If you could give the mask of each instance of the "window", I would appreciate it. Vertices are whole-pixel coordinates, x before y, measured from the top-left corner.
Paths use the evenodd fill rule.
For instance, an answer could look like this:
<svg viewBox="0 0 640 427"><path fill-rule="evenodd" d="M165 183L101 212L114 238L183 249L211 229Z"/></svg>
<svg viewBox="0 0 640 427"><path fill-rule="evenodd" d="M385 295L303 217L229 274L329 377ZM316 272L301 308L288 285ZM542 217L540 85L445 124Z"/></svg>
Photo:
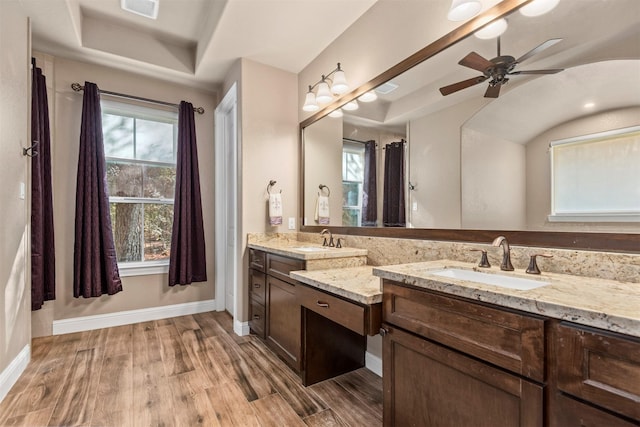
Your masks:
<svg viewBox="0 0 640 427"><path fill-rule="evenodd" d="M177 133L178 113L107 101L102 101L102 120L110 209L117 259L122 275L147 274L166 272L170 253L176 171Z"/></svg>
<svg viewBox="0 0 640 427"><path fill-rule="evenodd" d="M362 213L362 192L364 176L364 146L360 144L345 143L343 145L342 177L343 195L343 203L342 226L360 226Z"/></svg>
<svg viewBox="0 0 640 427"><path fill-rule="evenodd" d="M637 126L551 142L552 198L552 211L548 221L613 222L636 222L640 220L640 126Z"/></svg>

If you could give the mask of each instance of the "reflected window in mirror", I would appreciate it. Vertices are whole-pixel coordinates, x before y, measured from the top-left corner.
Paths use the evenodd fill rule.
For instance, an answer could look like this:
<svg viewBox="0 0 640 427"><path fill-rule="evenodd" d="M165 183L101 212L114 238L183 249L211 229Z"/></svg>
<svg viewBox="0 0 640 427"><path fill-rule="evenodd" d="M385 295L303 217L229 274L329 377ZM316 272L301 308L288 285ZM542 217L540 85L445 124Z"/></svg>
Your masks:
<svg viewBox="0 0 640 427"><path fill-rule="evenodd" d="M342 226L360 226L362 221L362 202L363 196L362 192L364 177L364 143L354 142L343 140L342 165L342 186L343 190L342 215Z"/></svg>

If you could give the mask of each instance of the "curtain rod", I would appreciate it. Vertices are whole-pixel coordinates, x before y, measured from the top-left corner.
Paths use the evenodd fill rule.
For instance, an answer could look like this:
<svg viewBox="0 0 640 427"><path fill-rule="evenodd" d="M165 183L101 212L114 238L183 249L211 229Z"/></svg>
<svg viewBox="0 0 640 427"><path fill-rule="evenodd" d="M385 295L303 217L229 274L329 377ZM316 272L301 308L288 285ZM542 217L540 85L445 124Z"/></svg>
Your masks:
<svg viewBox="0 0 640 427"><path fill-rule="evenodd" d="M98 90L103 94L129 99L162 105L178 108L180 106L177 104L155 100L147 98L141 97L103 90ZM71 87L74 91L79 92L84 90L84 86L83 86L78 83L72 83ZM205 111L203 107L194 107L193 110L199 114L204 114Z"/></svg>
<svg viewBox="0 0 640 427"><path fill-rule="evenodd" d="M363 141L350 138L344 137L343 136L343 141L347 141L350 142L366 144L369 141Z"/></svg>

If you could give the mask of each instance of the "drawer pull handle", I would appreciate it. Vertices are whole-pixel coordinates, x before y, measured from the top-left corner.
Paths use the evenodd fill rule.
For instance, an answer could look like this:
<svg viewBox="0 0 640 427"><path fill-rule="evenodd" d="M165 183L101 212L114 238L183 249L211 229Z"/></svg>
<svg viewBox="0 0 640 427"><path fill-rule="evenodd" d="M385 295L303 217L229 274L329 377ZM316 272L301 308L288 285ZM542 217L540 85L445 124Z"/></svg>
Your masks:
<svg viewBox="0 0 640 427"><path fill-rule="evenodd" d="M253 314L253 319L258 320L260 320L261 316L260 318L260 315L256 315L258 314L254 315Z"/></svg>
<svg viewBox="0 0 640 427"><path fill-rule="evenodd" d="M379 332L382 337L386 336L389 332L388 330L384 328L380 328Z"/></svg>
<svg viewBox="0 0 640 427"><path fill-rule="evenodd" d="M261 286L262 285L257 283L253 285L255 289L256 288L260 288Z"/></svg>
<svg viewBox="0 0 640 427"><path fill-rule="evenodd" d="M329 304L324 302L319 301L318 300L316 304L321 307L325 308L329 308Z"/></svg>

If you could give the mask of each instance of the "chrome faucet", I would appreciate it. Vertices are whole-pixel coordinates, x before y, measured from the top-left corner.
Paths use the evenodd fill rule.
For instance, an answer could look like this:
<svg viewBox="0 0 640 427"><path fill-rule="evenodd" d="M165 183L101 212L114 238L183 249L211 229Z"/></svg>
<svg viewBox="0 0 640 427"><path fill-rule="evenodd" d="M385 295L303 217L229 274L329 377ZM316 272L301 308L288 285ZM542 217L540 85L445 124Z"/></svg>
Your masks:
<svg viewBox="0 0 640 427"><path fill-rule="evenodd" d="M502 246L503 250L503 259L501 264L500 269L504 271L513 271L514 268L511 262L510 255L510 248L509 244L507 240L504 236L499 236L493 241L492 245L497 247L498 246Z"/></svg>
<svg viewBox="0 0 640 427"><path fill-rule="evenodd" d="M324 237L323 246L335 247L335 246L332 234L329 230L325 228L320 232L321 236L325 236L328 232L329 236L329 240L328 242L326 237Z"/></svg>

